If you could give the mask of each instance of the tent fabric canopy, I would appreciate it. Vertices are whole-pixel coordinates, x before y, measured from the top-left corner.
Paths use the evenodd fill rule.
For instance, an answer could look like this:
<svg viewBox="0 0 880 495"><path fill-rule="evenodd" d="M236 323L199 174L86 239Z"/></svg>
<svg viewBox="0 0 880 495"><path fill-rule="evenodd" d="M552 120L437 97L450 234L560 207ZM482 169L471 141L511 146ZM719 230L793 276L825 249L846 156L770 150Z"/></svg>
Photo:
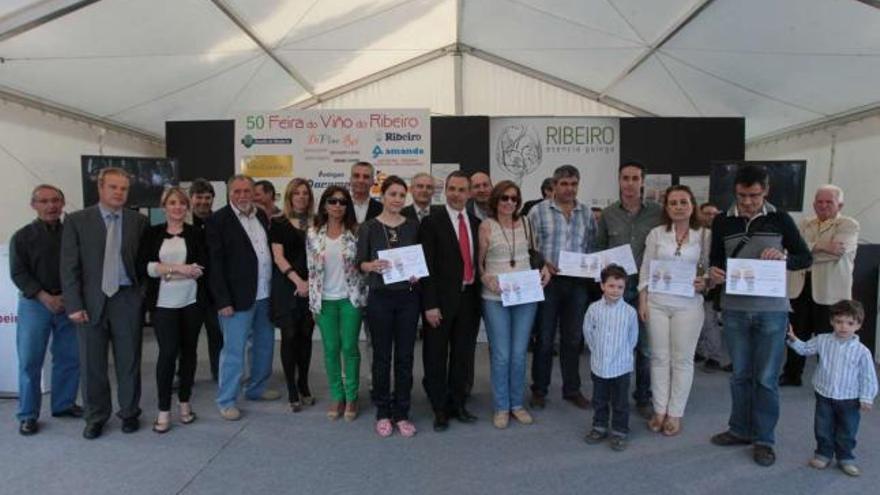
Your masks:
<svg viewBox="0 0 880 495"><path fill-rule="evenodd" d="M746 116L747 136L753 138L858 111L880 108L880 11L874 2L851 0L450 0L6 0L0 4L0 94L27 98L161 136L166 120L229 118L248 110L292 107L339 107L341 102L431 108L436 114L481 111L491 114L511 114L502 96L492 105L474 104L488 87L509 88L519 86L499 79L526 76L600 104L573 106L579 109L594 108L605 114L679 116ZM399 82L371 87L372 99L352 96L348 93L383 80ZM541 109L540 101L524 106L511 100L529 95L521 91L508 98L514 108ZM489 71L484 64L502 66ZM409 86L414 94L402 96Z"/></svg>

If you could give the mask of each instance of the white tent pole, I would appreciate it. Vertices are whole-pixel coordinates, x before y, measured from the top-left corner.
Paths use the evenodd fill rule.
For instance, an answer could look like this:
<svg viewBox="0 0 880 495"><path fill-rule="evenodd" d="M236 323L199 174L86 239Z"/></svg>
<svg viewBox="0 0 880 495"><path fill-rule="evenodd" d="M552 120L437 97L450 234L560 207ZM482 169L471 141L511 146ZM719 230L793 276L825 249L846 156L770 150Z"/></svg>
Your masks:
<svg viewBox="0 0 880 495"><path fill-rule="evenodd" d="M656 115L646 110L608 96L601 96L598 92L527 66L518 63L494 54L465 44L460 44L461 52L500 66L521 74L538 80L553 86L604 104L636 116L654 116Z"/></svg>
<svg viewBox="0 0 880 495"><path fill-rule="evenodd" d="M99 1L100 0L45 0L25 7L0 18L0 43L13 37L43 25L56 19Z"/></svg>
<svg viewBox="0 0 880 495"><path fill-rule="evenodd" d="M447 55L454 52L456 48L456 44L450 44L404 61L400 63L347 83L284 107L289 108L307 109L324 101L331 99L373 83L427 63Z"/></svg>
<svg viewBox="0 0 880 495"><path fill-rule="evenodd" d="M0 87L0 100L11 102L64 117L100 128L119 133L162 146L166 145L165 140L160 136L119 122L94 115L75 109L52 103L34 96L22 93L6 88Z"/></svg>
<svg viewBox="0 0 880 495"><path fill-rule="evenodd" d="M463 16L463 8L464 0L456 0L455 21L455 31L454 35L455 45L455 49L452 53L453 61L454 99L454 115L463 115L463 56L460 50Z"/></svg>
<svg viewBox="0 0 880 495"><path fill-rule="evenodd" d="M284 71L300 86L308 93L313 96L315 95L314 88L297 70L277 55L239 15L223 0L211 0L212 3L222 12L242 31L271 59Z"/></svg>
<svg viewBox="0 0 880 495"><path fill-rule="evenodd" d="M876 116L880 116L880 101L871 105L860 107L842 112L805 123L795 125L772 132L754 137L746 140L746 146L754 146L780 140L788 137L824 129L834 126L842 126L846 124Z"/></svg>
<svg viewBox="0 0 880 495"><path fill-rule="evenodd" d="M608 84L600 93L599 98L605 98L610 92L615 87L652 56L688 24L692 21L711 4L715 0L701 0L695 4L680 18L671 24L667 30L653 43Z"/></svg>

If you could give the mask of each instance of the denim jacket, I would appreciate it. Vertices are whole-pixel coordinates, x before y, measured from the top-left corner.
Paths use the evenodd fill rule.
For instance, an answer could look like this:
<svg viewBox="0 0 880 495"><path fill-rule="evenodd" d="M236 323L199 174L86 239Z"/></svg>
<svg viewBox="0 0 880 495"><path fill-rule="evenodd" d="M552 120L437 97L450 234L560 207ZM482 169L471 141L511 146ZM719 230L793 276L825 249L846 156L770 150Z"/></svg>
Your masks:
<svg viewBox="0 0 880 495"><path fill-rule="evenodd" d="M308 230L306 245L306 254L309 277L309 306L312 313L318 315L321 311L324 277L325 269L324 265L325 245L327 238L326 225L317 230L313 227ZM344 268L348 292L348 298L352 305L359 308L365 306L367 294L365 279L358 267L356 262L357 240L356 235L345 229L342 235Z"/></svg>

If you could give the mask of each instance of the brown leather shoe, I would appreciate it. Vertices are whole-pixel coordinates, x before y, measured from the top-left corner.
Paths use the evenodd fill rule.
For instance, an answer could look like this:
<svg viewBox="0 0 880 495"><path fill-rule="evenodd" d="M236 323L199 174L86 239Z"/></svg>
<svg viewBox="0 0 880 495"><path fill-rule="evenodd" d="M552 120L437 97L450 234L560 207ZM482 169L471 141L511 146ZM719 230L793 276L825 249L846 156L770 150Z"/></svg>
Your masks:
<svg viewBox="0 0 880 495"><path fill-rule="evenodd" d="M590 401L579 392L570 396L564 397L564 399L580 409L587 410L590 406Z"/></svg>
<svg viewBox="0 0 880 495"><path fill-rule="evenodd" d="M544 409L546 406L546 396L537 392L532 392L531 398L529 404L531 408L536 409Z"/></svg>

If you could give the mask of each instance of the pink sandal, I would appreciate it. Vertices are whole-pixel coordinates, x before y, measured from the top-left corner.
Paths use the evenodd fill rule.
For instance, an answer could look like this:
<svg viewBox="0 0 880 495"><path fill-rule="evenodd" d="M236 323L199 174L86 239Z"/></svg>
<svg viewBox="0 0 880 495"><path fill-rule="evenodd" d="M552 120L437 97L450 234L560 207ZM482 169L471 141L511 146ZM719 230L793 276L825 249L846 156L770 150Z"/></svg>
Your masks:
<svg viewBox="0 0 880 495"><path fill-rule="evenodd" d="M415 435L417 431L413 423L407 420L399 420L396 424L401 436L409 438Z"/></svg>
<svg viewBox="0 0 880 495"><path fill-rule="evenodd" d="M388 419L382 419L377 421L375 428L376 433L381 437L385 438L391 436L393 432L393 427L391 421Z"/></svg>

